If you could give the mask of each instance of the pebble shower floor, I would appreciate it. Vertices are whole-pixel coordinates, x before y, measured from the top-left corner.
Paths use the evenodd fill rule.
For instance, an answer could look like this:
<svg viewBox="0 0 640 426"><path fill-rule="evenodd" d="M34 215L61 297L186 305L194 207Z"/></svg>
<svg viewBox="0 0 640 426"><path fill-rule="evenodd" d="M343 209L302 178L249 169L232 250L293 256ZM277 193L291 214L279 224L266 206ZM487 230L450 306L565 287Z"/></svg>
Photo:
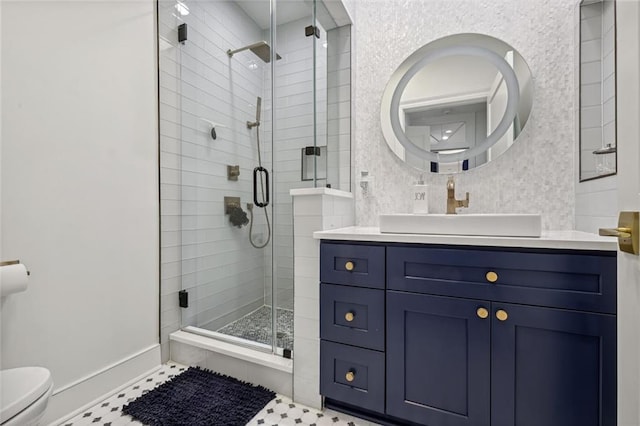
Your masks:
<svg viewBox="0 0 640 426"><path fill-rule="evenodd" d="M125 426L134 425L140 426L144 425L121 412L122 406L142 395L184 371L187 367L179 364L169 363L163 365L157 371L127 388L117 392L99 403L70 419L60 424L60 426ZM246 426L254 426L262 425L269 426L370 426L375 424L330 410L322 412L293 402L288 398L278 394L275 399L269 402Z"/></svg>

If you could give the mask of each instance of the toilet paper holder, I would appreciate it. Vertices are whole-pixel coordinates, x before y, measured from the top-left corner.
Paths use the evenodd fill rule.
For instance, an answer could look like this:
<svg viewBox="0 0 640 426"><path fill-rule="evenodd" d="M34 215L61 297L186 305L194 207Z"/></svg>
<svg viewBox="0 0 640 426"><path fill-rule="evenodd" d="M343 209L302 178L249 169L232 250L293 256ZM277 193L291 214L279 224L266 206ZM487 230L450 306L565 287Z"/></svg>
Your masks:
<svg viewBox="0 0 640 426"><path fill-rule="evenodd" d="M9 261L0 261L0 267L13 265L22 263L19 261L21 260L13 260ZM30 271L28 269L27 271L27 275L30 275Z"/></svg>

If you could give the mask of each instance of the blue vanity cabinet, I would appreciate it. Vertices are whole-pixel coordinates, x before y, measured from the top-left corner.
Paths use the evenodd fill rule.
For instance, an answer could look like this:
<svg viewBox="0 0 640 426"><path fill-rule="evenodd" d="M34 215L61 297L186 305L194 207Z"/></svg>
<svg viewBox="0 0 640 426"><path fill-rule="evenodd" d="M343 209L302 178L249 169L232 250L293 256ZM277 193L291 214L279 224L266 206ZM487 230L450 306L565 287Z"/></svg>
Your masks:
<svg viewBox="0 0 640 426"><path fill-rule="evenodd" d="M320 339L320 393L329 399L380 415L385 414L385 247L359 244L332 244L322 243L320 250Z"/></svg>
<svg viewBox="0 0 640 426"><path fill-rule="evenodd" d="M616 308L616 253L601 251L452 246L390 243L379 244L323 242L321 246L321 277L332 277L335 281L330 285L323 281L321 304L329 301L333 307L321 306L322 339L341 344L321 352L321 391L328 406L382 423L437 426L617 426ZM366 364L369 375L382 360L384 372L367 383L384 384L384 397L370 385L357 387L340 379L351 368L335 357L351 354ZM366 312L367 322L353 330L342 330L342 311L355 309ZM362 255L360 277L345 275L341 267L345 252ZM353 345L376 351L373 358L349 349ZM371 321L377 314L384 317L385 330L379 332L379 321ZM373 257L384 260L383 266L371 261ZM360 403L354 395L371 397ZM386 271L381 285L379 272Z"/></svg>

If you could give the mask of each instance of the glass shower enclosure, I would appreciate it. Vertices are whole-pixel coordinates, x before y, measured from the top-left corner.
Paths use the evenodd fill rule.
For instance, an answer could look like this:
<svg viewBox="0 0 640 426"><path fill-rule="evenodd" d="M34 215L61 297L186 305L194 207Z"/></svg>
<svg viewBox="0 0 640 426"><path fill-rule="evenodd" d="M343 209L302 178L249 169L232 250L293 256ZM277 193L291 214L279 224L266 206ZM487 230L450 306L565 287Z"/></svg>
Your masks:
<svg viewBox="0 0 640 426"><path fill-rule="evenodd" d="M175 208L179 218L179 264L181 328L187 331L290 357L293 346L293 212L290 189L328 186L349 191L351 183L350 156L350 121L340 116L340 110L350 109L350 25L343 10L339 19L319 0L159 1L158 18L160 28L159 49L173 49L172 60L160 58L160 90L161 144L172 144L177 151L164 161L173 164L166 180L161 172L161 191L173 191L177 194ZM162 103L163 90L175 91L175 104Z"/></svg>

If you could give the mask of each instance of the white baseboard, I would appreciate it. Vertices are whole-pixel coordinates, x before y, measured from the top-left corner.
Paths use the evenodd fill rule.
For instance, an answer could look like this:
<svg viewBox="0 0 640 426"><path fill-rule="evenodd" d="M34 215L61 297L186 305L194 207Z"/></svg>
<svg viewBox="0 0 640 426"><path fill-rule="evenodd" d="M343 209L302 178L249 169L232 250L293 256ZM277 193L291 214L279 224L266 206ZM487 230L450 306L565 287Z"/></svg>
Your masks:
<svg viewBox="0 0 640 426"><path fill-rule="evenodd" d="M52 426L59 425L90 407L148 375L160 367L160 344L154 344L68 385L55 390L41 424Z"/></svg>

